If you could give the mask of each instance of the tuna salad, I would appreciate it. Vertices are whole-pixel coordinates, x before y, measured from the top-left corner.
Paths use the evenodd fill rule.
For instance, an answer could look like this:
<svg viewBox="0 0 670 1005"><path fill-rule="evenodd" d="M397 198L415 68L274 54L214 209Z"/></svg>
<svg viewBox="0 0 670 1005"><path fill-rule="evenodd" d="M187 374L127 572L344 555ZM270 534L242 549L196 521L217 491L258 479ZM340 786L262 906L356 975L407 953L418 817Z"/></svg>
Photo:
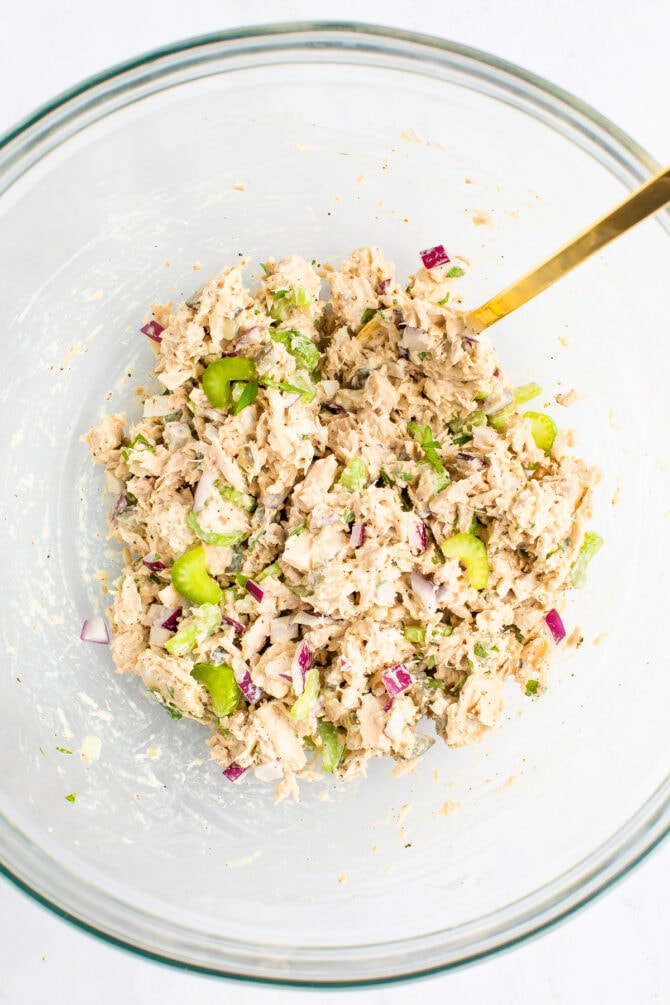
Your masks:
<svg viewBox="0 0 670 1005"><path fill-rule="evenodd" d="M244 260L221 271L182 305L152 305L153 317L142 329L154 350L157 391L143 395L143 418L127 426L124 414L104 415L86 438L95 461L104 466L116 500L110 515L111 536L123 544L124 565L109 612L112 652L118 672L136 674L174 718L191 717L206 726L211 754L232 782L251 769L261 780L280 780L279 796L297 792L297 777L313 777L316 765L344 780L361 775L371 757L418 758L440 736L450 746L472 744L501 720L505 679L515 679L528 696L544 691L552 648L566 636L559 611L567 588L583 585L585 565L602 542L588 527L597 472L571 452L571 434L525 403L542 392L534 383L510 388L486 335L473 336L450 303L463 270L438 247L420 254L424 264L403 284L377 247L357 249L337 270L292 256L263 264L263 281L251 292L243 283ZM103 642L89 622L82 638Z"/></svg>

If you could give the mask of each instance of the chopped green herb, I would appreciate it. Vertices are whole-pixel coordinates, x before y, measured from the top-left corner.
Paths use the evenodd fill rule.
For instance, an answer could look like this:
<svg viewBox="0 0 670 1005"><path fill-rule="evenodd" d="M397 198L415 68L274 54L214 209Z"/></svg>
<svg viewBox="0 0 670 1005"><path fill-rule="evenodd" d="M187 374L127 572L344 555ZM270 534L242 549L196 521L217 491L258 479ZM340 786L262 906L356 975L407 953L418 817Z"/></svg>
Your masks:
<svg viewBox="0 0 670 1005"><path fill-rule="evenodd" d="M446 686L445 681L434 678L428 677L424 679L423 683L431 688L445 690Z"/></svg>
<svg viewBox="0 0 670 1005"><path fill-rule="evenodd" d="M273 292L273 301L275 302L285 298L289 293L289 289L280 289Z"/></svg>
<svg viewBox="0 0 670 1005"><path fill-rule="evenodd" d="M297 373L292 376L291 381L277 381L267 375L259 378L259 384L262 386L280 390L290 393L296 393L301 395L304 401L308 403L315 399L317 391L307 375Z"/></svg>
<svg viewBox="0 0 670 1005"><path fill-rule="evenodd" d="M367 471L362 461L357 458L351 458L347 463L339 479L339 484L349 492L359 492L365 489L367 482Z"/></svg>
<svg viewBox="0 0 670 1005"><path fill-rule="evenodd" d="M156 449L154 445L150 443L142 433L138 433L129 444L127 448L122 448L120 452L124 460L127 461L130 455L130 451L134 450L141 451L148 451L154 454Z"/></svg>
<svg viewBox="0 0 670 1005"><path fill-rule="evenodd" d="M69 749L62 746L56 746L55 748L58 752L71 755L73 752Z"/></svg>
<svg viewBox="0 0 670 1005"><path fill-rule="evenodd" d="M392 480L390 476L384 469L380 470L379 478L385 486L390 487L393 485Z"/></svg>
<svg viewBox="0 0 670 1005"><path fill-rule="evenodd" d="M374 308L366 308L363 313L361 317L361 327L367 324L375 315L379 315L382 319L386 319L383 313L380 309Z"/></svg>
<svg viewBox="0 0 670 1005"><path fill-rule="evenodd" d="M153 572L149 574L149 578L154 584L159 585L163 586L164 584L162 580L154 573Z"/></svg>
<svg viewBox="0 0 670 1005"><path fill-rule="evenodd" d="M537 694L539 684L538 680L527 680L525 687L525 696L531 696Z"/></svg>
<svg viewBox="0 0 670 1005"><path fill-rule="evenodd" d="M262 262L259 262L260 266L262 269L266 277L270 275L270 271L266 263Z"/></svg>
<svg viewBox="0 0 670 1005"><path fill-rule="evenodd" d="M198 537L208 545L224 547L229 546L234 546L245 540L248 536L248 531L240 530L230 532L222 533L204 530L200 524L196 514L192 512L186 516L186 522L190 528Z"/></svg>
<svg viewBox="0 0 670 1005"><path fill-rule="evenodd" d="M427 670L431 670L435 669L436 663L435 656L431 655L428 660L427 665Z"/></svg>
<svg viewBox="0 0 670 1005"><path fill-rule="evenodd" d="M442 306L446 305L448 302L450 298L450 292L447 292L445 296L445 297L438 301L437 300L437 305Z"/></svg>
<svg viewBox="0 0 670 1005"><path fill-rule="evenodd" d="M457 266L453 266L447 274L447 278L458 278L464 275L465 271L462 267Z"/></svg>
<svg viewBox="0 0 670 1005"><path fill-rule="evenodd" d="M347 525L355 521L355 514L351 511L349 509L345 509L343 513L341 518L343 522Z"/></svg>
<svg viewBox="0 0 670 1005"><path fill-rule="evenodd" d="M299 535L305 529L307 521L303 520L292 529L287 535L287 540L293 536Z"/></svg>
<svg viewBox="0 0 670 1005"><path fill-rule="evenodd" d="M280 565L276 562L274 562L255 576L255 581L260 582L269 577L274 577L282 575L283 571Z"/></svg>
<svg viewBox="0 0 670 1005"><path fill-rule="evenodd" d="M586 584L586 570L589 563L593 557L602 546L605 540L596 533L590 531L585 533L583 543L575 561L572 567L571 578L571 584L573 588L584 588Z"/></svg>
<svg viewBox="0 0 670 1005"><path fill-rule="evenodd" d="M288 309L295 307L301 308L311 305L312 299L308 292L301 286L297 286L294 290L284 289L276 291L273 295L273 305L270 312L272 318L276 321L280 321Z"/></svg>
<svg viewBox="0 0 670 1005"><path fill-rule="evenodd" d="M414 421L410 421L407 427L409 434L417 441L424 452L426 461L429 463L436 473L439 479L439 487L436 486L436 492L442 491L449 483L449 479L444 466L436 451L441 448L441 444L435 440L430 426L421 426Z"/></svg>
<svg viewBox="0 0 670 1005"><path fill-rule="evenodd" d="M401 479L408 483L414 482L414 475L407 472L401 471L395 471L391 473L396 477Z"/></svg>
<svg viewBox="0 0 670 1005"><path fill-rule="evenodd" d="M453 627L449 625L438 624L433 627L432 632L432 637L449 637L453 632Z"/></svg>
<svg viewBox="0 0 670 1005"><path fill-rule="evenodd" d="M74 804L77 798L77 794L78 793L74 792L64 796L65 800L69 802Z"/></svg>
<svg viewBox="0 0 670 1005"><path fill-rule="evenodd" d="M488 659L488 653L486 649L480 644L482 643L477 642L474 647L474 651L475 655L482 659Z"/></svg>
<svg viewBox="0 0 670 1005"><path fill-rule="evenodd" d="M40 753L45 757L48 756L41 745L39 748Z"/></svg>

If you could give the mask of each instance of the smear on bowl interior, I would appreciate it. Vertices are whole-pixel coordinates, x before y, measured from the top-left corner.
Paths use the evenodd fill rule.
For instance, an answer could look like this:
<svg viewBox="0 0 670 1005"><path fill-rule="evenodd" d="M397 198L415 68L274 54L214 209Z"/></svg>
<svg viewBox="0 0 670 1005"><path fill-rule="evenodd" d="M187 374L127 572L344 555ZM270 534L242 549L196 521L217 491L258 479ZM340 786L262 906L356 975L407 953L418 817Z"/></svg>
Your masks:
<svg viewBox="0 0 670 1005"><path fill-rule="evenodd" d="M174 718L188 716L204 723L212 755L232 782L252 768L261 780L281 780L280 795L297 792L296 776L320 755L322 769L344 780L362 774L370 757L417 758L435 741L420 731L425 716L451 747L474 743L501 719L504 679L512 675L529 696L543 691L552 647L566 635L558 611L568 587L583 585L585 565L602 541L587 529L597 472L572 453L568 437L547 414L524 407L540 387L510 387L486 335L473 338L449 303L463 270L438 246L421 253L423 264L405 285L378 248L357 249L338 270L329 271L327 293L313 264L295 256L263 264L264 278L252 292L243 284L244 261L224 269L177 309L153 304L153 318L141 329L153 345L158 390L144 400L142 420L126 427L124 414L105 415L86 438L95 461L105 466L116 500L110 514L111 535L126 546L127 560L109 612L116 669L138 675ZM106 626L95 622L83 633L87 641L106 641Z"/></svg>

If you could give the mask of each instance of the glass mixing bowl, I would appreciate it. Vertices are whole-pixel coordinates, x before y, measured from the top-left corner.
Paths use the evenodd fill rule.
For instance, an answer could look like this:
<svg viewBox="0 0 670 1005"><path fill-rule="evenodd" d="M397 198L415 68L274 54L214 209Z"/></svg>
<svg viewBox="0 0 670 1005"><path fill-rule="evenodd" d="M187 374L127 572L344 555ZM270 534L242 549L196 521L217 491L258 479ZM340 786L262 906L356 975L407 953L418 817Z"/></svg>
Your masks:
<svg viewBox="0 0 670 1005"><path fill-rule="evenodd" d="M335 261L362 244L379 243L402 274L417 268L417 250L440 242L472 263L462 286L464 302L474 306L570 237L657 168L647 154L589 108L516 67L450 43L379 28L328 24L261 27L187 42L108 72L59 98L5 138L0 161L0 313L4 344L0 398L3 442L1 635L4 652L0 851L7 872L32 895L87 929L152 957L220 974L280 982L342 985L396 979L464 964L539 932L607 888L655 845L669 827L667 711L670 701L666 651L670 414L657 352L670 260L670 216L659 214L493 330L493 339L512 382L539 381L549 398L575 387L580 399L572 410L553 408L558 421L576 427L580 451L603 470L593 524L607 542L589 572L587 589L571 594L565 621L585 635L581 648L557 654L549 692L536 701L510 690L505 724L475 751L434 746L413 771L393 778L391 763L373 763L368 778L343 787L326 780L303 784L301 801L273 805L273 785L228 783L208 757L198 723L171 720L135 680L115 675L109 649L79 642L81 621L107 605L98 571L119 561L105 536L109 499L80 439L102 410L128 409L152 362L150 349L139 332L151 301L184 298L217 268L245 252L257 262L289 253Z"/></svg>

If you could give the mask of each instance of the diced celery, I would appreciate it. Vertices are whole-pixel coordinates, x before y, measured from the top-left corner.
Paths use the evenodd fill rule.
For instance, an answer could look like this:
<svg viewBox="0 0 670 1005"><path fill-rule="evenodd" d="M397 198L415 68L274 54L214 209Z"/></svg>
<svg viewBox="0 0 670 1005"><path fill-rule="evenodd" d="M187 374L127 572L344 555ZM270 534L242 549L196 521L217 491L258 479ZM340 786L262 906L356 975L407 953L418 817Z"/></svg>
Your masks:
<svg viewBox="0 0 670 1005"><path fill-rule="evenodd" d="M311 340L300 332L293 329L287 329L271 332L273 341L283 344L291 355L295 358L297 363L302 366L310 372L316 368L320 359L320 352Z"/></svg>
<svg viewBox="0 0 670 1005"><path fill-rule="evenodd" d="M196 535L207 544L214 546L233 546L239 544L248 537L248 531L243 530L221 533L211 531L207 531L202 528L195 513L192 512L187 515L186 522Z"/></svg>
<svg viewBox="0 0 670 1005"><path fill-rule="evenodd" d="M255 509L257 504L255 497L239 491L231 487L215 482L216 486L220 494L225 500L251 514Z"/></svg>
<svg viewBox="0 0 670 1005"><path fill-rule="evenodd" d="M405 628L403 633L405 640L412 643L421 644L425 643L426 631L425 627L417 625L413 625Z"/></svg>
<svg viewBox="0 0 670 1005"><path fill-rule="evenodd" d="M466 533L459 533L446 540L441 547L443 555L447 558L457 558L464 564L468 572L471 586L475 589L480 590L484 588L488 581L489 571L488 558L485 545L481 540L472 534Z"/></svg>
<svg viewBox="0 0 670 1005"><path fill-rule="evenodd" d="M302 719L311 716L315 711L317 707L320 690L320 674L318 668L312 667L308 672L306 676L304 689L290 710L290 715L295 719Z"/></svg>
<svg viewBox="0 0 670 1005"><path fill-rule="evenodd" d="M339 484L349 492L359 492L365 489L367 482L367 471L362 461L357 458L351 458L348 462L339 480Z"/></svg>
<svg viewBox="0 0 670 1005"><path fill-rule="evenodd" d="M231 385L232 381L250 381L256 377L256 368L253 361L244 357L226 357L215 361L206 368L202 376L202 387L209 402L215 408L228 408L232 400Z"/></svg>
<svg viewBox="0 0 670 1005"><path fill-rule="evenodd" d="M339 766L345 749L345 745L342 740L343 733L335 727L333 723L320 718L317 722L317 735L321 742L321 753L322 765L325 772L331 773Z"/></svg>
<svg viewBox="0 0 670 1005"><path fill-rule="evenodd" d="M210 603L202 603L182 625L177 633L166 642L165 648L172 656L185 656L194 649L199 642L212 635L221 624L221 612L217 605Z"/></svg>
<svg viewBox="0 0 670 1005"><path fill-rule="evenodd" d="M215 665L204 663L196 663L190 673L195 680L206 688L210 695L214 714L220 718L228 715L235 710L241 695L232 667L226 664Z"/></svg>
<svg viewBox="0 0 670 1005"><path fill-rule="evenodd" d="M583 543L575 561L572 567L571 580L571 585L575 588L584 588L586 584L586 570L590 561L597 552L603 546L604 540L596 532L585 532Z"/></svg>
<svg viewBox="0 0 670 1005"><path fill-rule="evenodd" d="M514 390L514 404L522 404L538 396L542 393L542 388L536 383L532 382L518 387Z"/></svg>
<svg viewBox="0 0 670 1005"><path fill-rule="evenodd" d="M232 410L232 414L236 416L245 408L252 404L256 398L258 393L259 385L257 380L253 380L245 385Z"/></svg>
<svg viewBox="0 0 670 1005"><path fill-rule="evenodd" d="M553 445L558 430L556 424L552 418L546 414L528 411L523 413L523 417L530 422L533 439L538 448L549 454Z"/></svg>
<svg viewBox="0 0 670 1005"><path fill-rule="evenodd" d="M175 561L171 569L171 576L172 582L177 592L195 604L219 604L222 594L219 584L208 574L206 567L206 554L203 546L199 545L187 552Z"/></svg>

